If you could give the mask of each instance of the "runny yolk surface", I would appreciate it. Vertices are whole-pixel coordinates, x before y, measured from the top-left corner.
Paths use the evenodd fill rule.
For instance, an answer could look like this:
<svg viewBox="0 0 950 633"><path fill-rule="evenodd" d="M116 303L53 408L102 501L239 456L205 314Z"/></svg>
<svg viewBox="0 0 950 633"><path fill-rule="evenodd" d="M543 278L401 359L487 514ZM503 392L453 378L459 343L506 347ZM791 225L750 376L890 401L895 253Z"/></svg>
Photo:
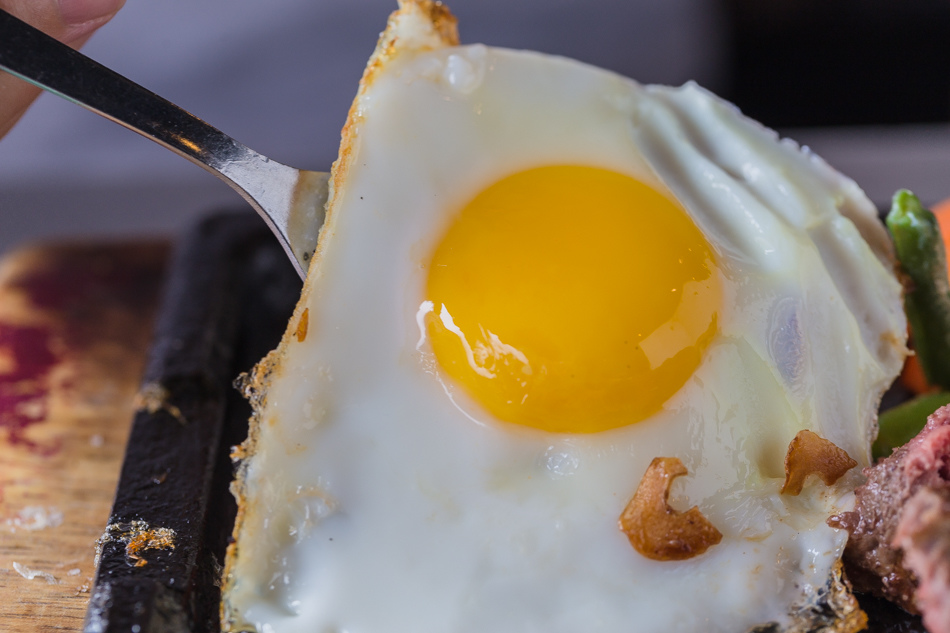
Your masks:
<svg viewBox="0 0 950 633"><path fill-rule="evenodd" d="M641 421L655 412L691 378L716 330L722 290L711 247L680 205L653 188L631 177L603 169L578 166L547 166L516 173L490 186L463 208L436 249L428 272L426 326L434 354L444 371L481 405L500 420L553 432L592 433Z"/></svg>

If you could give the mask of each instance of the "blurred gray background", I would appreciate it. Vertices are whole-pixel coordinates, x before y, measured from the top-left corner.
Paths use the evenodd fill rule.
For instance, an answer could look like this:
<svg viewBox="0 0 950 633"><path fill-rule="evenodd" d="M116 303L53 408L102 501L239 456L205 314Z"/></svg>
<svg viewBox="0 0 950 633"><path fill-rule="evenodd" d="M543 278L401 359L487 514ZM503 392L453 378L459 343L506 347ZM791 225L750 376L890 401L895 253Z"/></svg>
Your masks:
<svg viewBox="0 0 950 633"><path fill-rule="evenodd" d="M950 32L950 4L928 0L887 3L880 0L776 0L767 3L745 0L456 0L448 4L459 19L462 40L564 55L621 72L642 82L678 84L691 79L737 102L748 113L811 147L862 185L876 204L884 205L896 187L913 187L928 203L950 195L950 61L945 34ZM396 0L128 0L126 7L83 50L88 55L181 106L263 154L296 167L326 171L336 154L340 130L363 67ZM133 236L178 232L203 213L244 204L235 192L209 174L139 136L51 95L45 95L0 145L0 252L25 242L62 237Z"/></svg>

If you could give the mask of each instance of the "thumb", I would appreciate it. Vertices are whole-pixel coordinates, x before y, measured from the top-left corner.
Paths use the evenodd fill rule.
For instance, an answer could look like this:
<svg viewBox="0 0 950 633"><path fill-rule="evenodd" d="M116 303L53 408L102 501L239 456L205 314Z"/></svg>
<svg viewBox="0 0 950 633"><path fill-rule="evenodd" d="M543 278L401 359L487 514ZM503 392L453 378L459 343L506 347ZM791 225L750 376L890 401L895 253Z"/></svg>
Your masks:
<svg viewBox="0 0 950 633"><path fill-rule="evenodd" d="M6 11L57 39L76 48L85 43L95 30L110 20L124 4L124 0L0 0L0 8ZM40 91L26 82L0 71L0 138L4 135L24 113Z"/></svg>

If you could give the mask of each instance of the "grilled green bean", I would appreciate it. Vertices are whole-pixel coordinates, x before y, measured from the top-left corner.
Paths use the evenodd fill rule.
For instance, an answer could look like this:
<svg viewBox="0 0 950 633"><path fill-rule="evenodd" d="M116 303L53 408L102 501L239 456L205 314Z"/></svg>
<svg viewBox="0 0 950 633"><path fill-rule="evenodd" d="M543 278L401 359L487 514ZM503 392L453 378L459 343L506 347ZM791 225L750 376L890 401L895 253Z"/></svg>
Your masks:
<svg viewBox="0 0 950 633"><path fill-rule="evenodd" d="M937 220L931 212L923 207L917 197L907 190L900 190L894 195L892 207L886 219L887 226L892 236L900 266L905 277L905 309L911 329L915 348L922 369L929 383L950 391L950 288L948 284L946 255Z"/></svg>
<svg viewBox="0 0 950 633"><path fill-rule="evenodd" d="M878 436L872 447L872 454L875 459L889 456L894 449L904 444L918 434L925 424L928 416L938 408L950 403L950 391L919 396L882 413L879 418L879 431Z"/></svg>

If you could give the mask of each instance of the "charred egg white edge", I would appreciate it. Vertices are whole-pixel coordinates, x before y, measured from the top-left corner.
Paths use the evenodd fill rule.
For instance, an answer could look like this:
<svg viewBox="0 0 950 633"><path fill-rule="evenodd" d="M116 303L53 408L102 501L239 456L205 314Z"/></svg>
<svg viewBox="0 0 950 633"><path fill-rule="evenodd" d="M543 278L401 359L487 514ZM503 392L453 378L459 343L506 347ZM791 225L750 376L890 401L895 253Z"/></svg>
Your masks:
<svg viewBox="0 0 950 633"><path fill-rule="evenodd" d="M258 371L258 386L264 393L240 486L242 512L228 569L224 620L233 630L398 633L404 631L571 631L682 630L737 631L773 621L785 626L827 586L847 536L824 525L857 481L856 471L831 488L813 484L798 498L779 495L785 447L799 429L812 428L867 466L876 405L903 360L905 325L898 284L889 267L887 241L871 205L854 183L693 84L677 89L649 87L567 59L475 46L450 48L419 3L407 3L392 21L350 114L320 249L295 316L281 345ZM725 282L719 333L692 379L653 419L611 431L586 435L558 435L492 422L446 382L423 344L415 318L425 282L424 265L456 208L504 175L539 165L563 163L607 167L669 191L683 204L715 249ZM672 504L683 510L695 503L724 536L723 542L693 560L661 563L643 559L617 528L617 519L653 456L679 456L691 474L675 485ZM310 333L299 343L294 332L305 309Z"/></svg>

